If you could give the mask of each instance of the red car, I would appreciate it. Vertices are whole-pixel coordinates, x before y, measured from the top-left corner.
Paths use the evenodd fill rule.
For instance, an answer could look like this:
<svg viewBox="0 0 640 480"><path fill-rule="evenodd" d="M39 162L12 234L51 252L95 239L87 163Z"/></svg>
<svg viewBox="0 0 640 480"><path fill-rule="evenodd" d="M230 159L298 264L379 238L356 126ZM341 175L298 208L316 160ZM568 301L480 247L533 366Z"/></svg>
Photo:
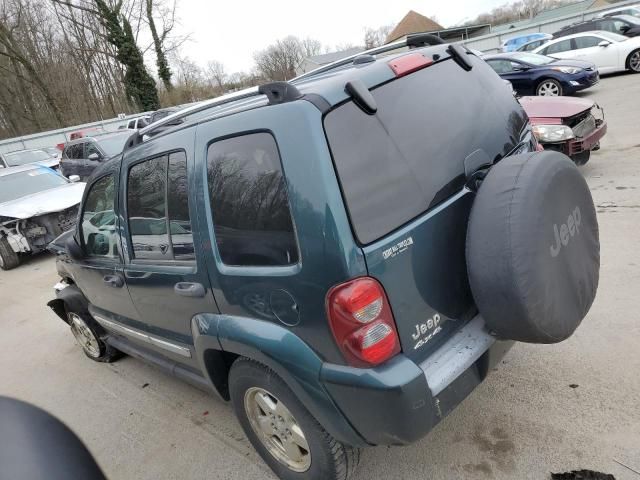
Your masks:
<svg viewBox="0 0 640 480"><path fill-rule="evenodd" d="M600 141L607 131L607 126L602 108L589 99L570 97L537 97L520 97L520 102L527 114L533 127L533 132L540 144L546 149L551 149L559 151L567 155L578 165L583 165L588 162L592 150L600 149Z"/></svg>

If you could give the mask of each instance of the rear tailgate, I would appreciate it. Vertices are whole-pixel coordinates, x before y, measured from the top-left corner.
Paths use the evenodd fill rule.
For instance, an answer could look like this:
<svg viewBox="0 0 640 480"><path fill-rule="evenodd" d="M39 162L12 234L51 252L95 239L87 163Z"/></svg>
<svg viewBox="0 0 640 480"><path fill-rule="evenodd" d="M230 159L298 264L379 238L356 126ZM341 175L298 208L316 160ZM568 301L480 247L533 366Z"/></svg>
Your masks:
<svg viewBox="0 0 640 480"><path fill-rule="evenodd" d="M371 89L378 107L376 115L368 115L350 101L329 112L325 119L325 129L354 233L364 252L369 274L379 280L386 290L398 329L403 352L419 362L477 312L466 280L465 241L467 222L474 194L465 187L465 158L475 158L466 164L492 163L509 153L520 143L527 124L526 115L499 77L479 58L469 55L473 68L467 72L451 59L446 58L418 71Z"/></svg>

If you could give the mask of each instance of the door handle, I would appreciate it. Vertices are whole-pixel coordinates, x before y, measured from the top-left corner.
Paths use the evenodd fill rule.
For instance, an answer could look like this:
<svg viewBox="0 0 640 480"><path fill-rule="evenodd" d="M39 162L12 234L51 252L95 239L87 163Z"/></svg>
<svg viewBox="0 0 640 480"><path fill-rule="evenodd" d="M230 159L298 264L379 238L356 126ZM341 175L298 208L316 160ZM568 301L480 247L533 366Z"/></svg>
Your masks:
<svg viewBox="0 0 640 480"><path fill-rule="evenodd" d="M205 297L206 291L203 285L199 283L184 282L180 282L175 284L174 288L174 292L180 296L189 297L196 297L200 298Z"/></svg>
<svg viewBox="0 0 640 480"><path fill-rule="evenodd" d="M103 282L108 285L115 288L121 288L124 284L124 279L119 275L107 275L103 277Z"/></svg>

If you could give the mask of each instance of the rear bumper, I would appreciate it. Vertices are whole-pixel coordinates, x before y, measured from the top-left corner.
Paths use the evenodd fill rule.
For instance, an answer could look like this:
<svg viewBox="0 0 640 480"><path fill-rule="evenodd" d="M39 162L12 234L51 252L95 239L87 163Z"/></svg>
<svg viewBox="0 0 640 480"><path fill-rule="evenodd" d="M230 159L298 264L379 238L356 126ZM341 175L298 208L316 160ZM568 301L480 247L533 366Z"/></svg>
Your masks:
<svg viewBox="0 0 640 480"><path fill-rule="evenodd" d="M514 343L509 341L498 341L488 333L483 318L476 316L453 335L425 361L419 365L402 355L398 355L381 367L370 369L361 369L328 364L322 365L321 380L342 413L359 434L371 445L399 445L412 443L426 435L434 426L460 403L487 377L488 373L504 356Z"/></svg>

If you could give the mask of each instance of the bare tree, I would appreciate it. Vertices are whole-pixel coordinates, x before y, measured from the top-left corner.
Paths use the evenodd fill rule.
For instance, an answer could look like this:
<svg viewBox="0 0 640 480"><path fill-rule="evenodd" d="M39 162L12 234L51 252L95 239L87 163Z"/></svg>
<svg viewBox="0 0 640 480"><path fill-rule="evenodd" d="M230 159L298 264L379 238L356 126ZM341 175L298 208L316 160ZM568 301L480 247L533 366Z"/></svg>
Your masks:
<svg viewBox="0 0 640 480"><path fill-rule="evenodd" d="M322 45L320 41L314 39L308 38L304 38L306 39L301 40L301 44L303 52L304 58L315 56L320 54L322 49Z"/></svg>
<svg viewBox="0 0 640 480"><path fill-rule="evenodd" d="M486 13L481 14L476 18L466 23L467 25L485 23L495 25L533 18L537 14L544 10L554 8L568 4L573 3L573 0L520 0L512 3L506 3L497 7Z"/></svg>
<svg viewBox="0 0 640 480"><path fill-rule="evenodd" d="M215 60L208 62L206 70L207 75L211 80L215 82L215 86L219 89L221 94L224 90L225 84L227 78L227 74L225 72L224 65L218 61Z"/></svg>
<svg viewBox="0 0 640 480"><path fill-rule="evenodd" d="M175 2L171 10L161 10L163 25L162 32L158 33L154 16L154 0L145 0L146 8L146 19L152 36L156 57L156 63L158 70L158 76L163 83L164 87L168 90L172 90L171 78L172 74L168 62L164 43L168 35L174 27L175 21ZM158 3L156 3L156 9L158 9Z"/></svg>
<svg viewBox="0 0 640 480"><path fill-rule="evenodd" d="M365 29L364 40L365 49L369 49L377 47L384 45L389 34L393 29L393 25L385 25L374 29L369 27Z"/></svg>
<svg viewBox="0 0 640 480"><path fill-rule="evenodd" d="M321 46L320 42L309 39L301 40L294 36L288 36L267 47L267 48L254 54L254 59L256 64L256 68L260 75L266 79L280 81L287 80L295 77L305 58L309 56L318 54L321 50Z"/></svg>

